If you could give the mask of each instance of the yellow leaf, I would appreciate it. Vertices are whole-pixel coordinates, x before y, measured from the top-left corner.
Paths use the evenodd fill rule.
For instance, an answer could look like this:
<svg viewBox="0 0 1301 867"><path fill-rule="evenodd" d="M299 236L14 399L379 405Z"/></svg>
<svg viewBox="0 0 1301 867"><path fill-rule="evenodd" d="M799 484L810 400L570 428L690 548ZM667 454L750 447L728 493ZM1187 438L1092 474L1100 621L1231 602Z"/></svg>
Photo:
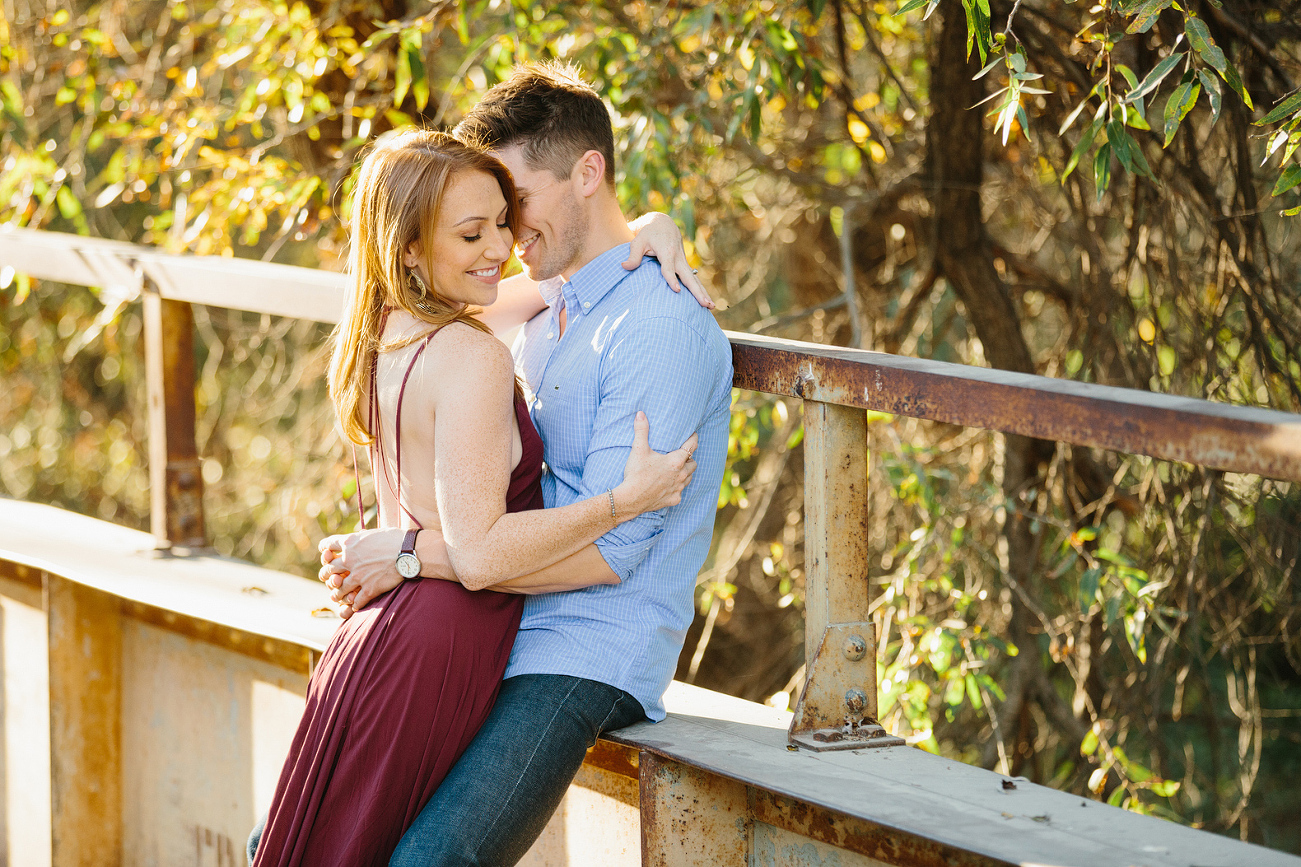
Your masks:
<svg viewBox="0 0 1301 867"><path fill-rule="evenodd" d="M875 92L869 92L858 98L854 101L853 105L856 110L863 112L871 109L880 103L880 96Z"/></svg>
<svg viewBox="0 0 1301 867"><path fill-rule="evenodd" d="M867 142L870 138L870 130L862 120L855 116L850 116L847 123L848 130L851 137L855 142L861 145Z"/></svg>
<svg viewBox="0 0 1301 867"><path fill-rule="evenodd" d="M1145 317L1139 321L1138 328L1138 332L1141 339L1146 343L1152 343L1155 337L1155 328L1153 322L1149 319Z"/></svg>

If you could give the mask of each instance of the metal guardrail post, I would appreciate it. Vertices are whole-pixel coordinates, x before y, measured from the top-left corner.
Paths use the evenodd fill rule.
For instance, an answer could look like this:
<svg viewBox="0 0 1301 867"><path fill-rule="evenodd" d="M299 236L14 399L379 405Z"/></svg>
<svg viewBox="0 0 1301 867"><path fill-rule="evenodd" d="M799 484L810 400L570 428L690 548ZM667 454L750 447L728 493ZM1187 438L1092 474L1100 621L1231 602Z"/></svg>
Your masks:
<svg viewBox="0 0 1301 867"><path fill-rule="evenodd" d="M888 736L877 721L876 636L873 623L867 618L870 598L867 569L868 541L868 465L865 412L860 409L804 400L805 466L806 677L789 733L789 741L814 750L851 749L904 744L902 739Z"/></svg>
<svg viewBox="0 0 1301 867"><path fill-rule="evenodd" d="M159 548L203 548L207 543L202 499L203 483L195 436L195 378L193 314L190 303L163 298L151 281L145 279L143 299L148 406L151 503L151 529Z"/></svg>
<svg viewBox="0 0 1301 867"><path fill-rule="evenodd" d="M116 867L121 864L123 839L121 727L122 678L121 627L118 598L46 572L44 580L48 617L52 863L85 867Z"/></svg>

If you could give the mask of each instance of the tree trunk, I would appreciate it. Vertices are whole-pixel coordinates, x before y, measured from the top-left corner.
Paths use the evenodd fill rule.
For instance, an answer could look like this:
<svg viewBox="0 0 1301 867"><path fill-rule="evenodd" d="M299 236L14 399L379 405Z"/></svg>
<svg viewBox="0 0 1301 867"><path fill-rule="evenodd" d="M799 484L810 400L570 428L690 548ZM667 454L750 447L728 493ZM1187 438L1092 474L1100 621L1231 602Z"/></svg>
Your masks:
<svg viewBox="0 0 1301 867"><path fill-rule="evenodd" d="M982 215L980 194L983 177L983 110L970 108L984 98L984 79L972 79L979 70L978 55L967 60L967 29L964 17L951 6L945 7L931 69L932 112L927 128L927 162L925 175L933 210L935 265L964 305L967 318L980 341L986 358L993 367L1027 373L1035 372L1033 358L1020 327L1018 312L995 267ZM1034 595L1038 540L1027 515L1031 505L1024 499L1039 479L1041 466L1052 453L1053 444L1020 436L1004 436L1002 489L1009 504L1002 532L1007 544L1006 568L1012 609L1007 636L1024 651L1011 660L1003 678L1021 694L1010 694L999 710L999 732L1016 737L1025 729L1015 724L1032 677L1017 667L1038 665L1039 654L1033 652L1032 616L1020 593ZM993 743L985 752L985 764L992 764L998 752ZM1008 743L1007 754L1019 752L1017 743Z"/></svg>

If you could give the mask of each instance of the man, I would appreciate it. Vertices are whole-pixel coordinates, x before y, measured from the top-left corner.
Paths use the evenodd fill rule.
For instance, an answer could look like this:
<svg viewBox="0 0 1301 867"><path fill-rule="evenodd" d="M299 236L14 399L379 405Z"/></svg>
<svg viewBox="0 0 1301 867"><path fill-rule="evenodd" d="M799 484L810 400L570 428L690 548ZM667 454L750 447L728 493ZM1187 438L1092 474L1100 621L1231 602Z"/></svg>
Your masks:
<svg viewBox="0 0 1301 867"><path fill-rule="evenodd" d="M400 843L391 865L513 865L537 838L581 764L587 749L602 732L665 715L662 700L692 618L695 578L707 554L726 451L732 375L730 346L711 316L689 296L666 291L659 269L648 263L628 272L623 266L633 236L615 198L613 132L608 112L595 91L570 68L531 65L490 90L456 131L458 136L487 145L512 170L522 203L522 227L516 246L529 277L538 282L547 308L526 324L513 352L534 397L529 408L545 445L544 497L549 508L604 493L621 479L637 411L650 418L653 448L668 452L696 432L698 469L679 506L624 523L597 542L590 569L608 570L610 584L529 597L497 705L480 732ZM357 605L397 583L395 533L387 531L368 547L352 536L326 539L323 550L340 550L351 574L330 580L345 601L361 586ZM447 560L437 533L422 533L413 551L425 564Z"/></svg>

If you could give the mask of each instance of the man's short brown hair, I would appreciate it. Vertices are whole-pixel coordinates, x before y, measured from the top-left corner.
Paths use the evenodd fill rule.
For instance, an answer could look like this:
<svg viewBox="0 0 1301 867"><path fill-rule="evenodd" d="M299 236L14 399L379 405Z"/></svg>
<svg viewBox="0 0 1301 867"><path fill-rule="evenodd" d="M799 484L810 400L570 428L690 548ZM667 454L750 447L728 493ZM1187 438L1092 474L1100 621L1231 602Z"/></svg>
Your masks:
<svg viewBox="0 0 1301 867"><path fill-rule="evenodd" d="M530 168L550 171L558 180L568 177L578 159L590 149L603 154L605 162L605 180L612 188L615 184L613 129L608 111L593 87L583 80L576 66L555 63L537 63L517 66L509 78L491 88L454 131L457 138L486 148L498 150L520 145L526 163Z"/></svg>

